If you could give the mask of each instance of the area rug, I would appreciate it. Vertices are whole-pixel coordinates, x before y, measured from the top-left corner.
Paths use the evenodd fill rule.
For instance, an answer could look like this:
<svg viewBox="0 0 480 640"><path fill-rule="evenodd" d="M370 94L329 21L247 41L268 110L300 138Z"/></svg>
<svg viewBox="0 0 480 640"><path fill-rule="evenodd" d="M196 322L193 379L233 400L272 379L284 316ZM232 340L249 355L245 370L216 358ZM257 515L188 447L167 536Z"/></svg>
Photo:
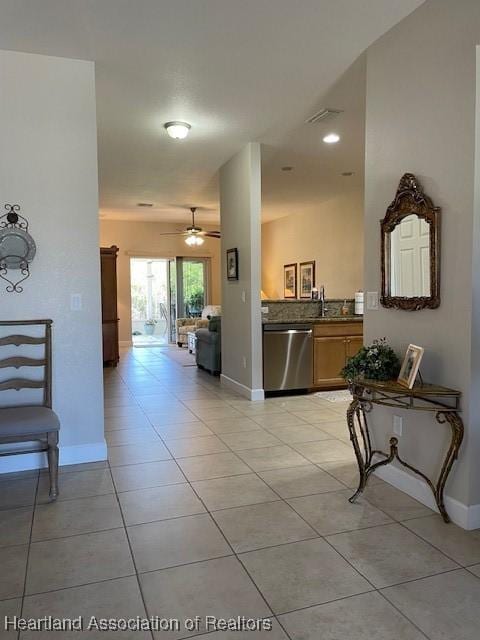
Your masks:
<svg viewBox="0 0 480 640"><path fill-rule="evenodd" d="M335 391L331 391L319 392L315 393L316 397L326 400L330 402L345 402L351 400L352 397L350 392L347 390L339 390Z"/></svg>
<svg viewBox="0 0 480 640"><path fill-rule="evenodd" d="M163 350L162 355L166 356L178 364L184 367L196 366L195 355L189 353L188 349L184 348L179 348L175 346Z"/></svg>

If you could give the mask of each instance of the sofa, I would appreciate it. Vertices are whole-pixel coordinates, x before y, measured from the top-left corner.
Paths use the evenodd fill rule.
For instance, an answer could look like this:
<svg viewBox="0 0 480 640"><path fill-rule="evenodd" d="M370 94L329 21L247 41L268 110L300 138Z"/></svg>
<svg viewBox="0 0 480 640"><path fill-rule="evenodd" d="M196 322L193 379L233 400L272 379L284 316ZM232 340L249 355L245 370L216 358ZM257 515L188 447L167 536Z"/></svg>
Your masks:
<svg viewBox="0 0 480 640"><path fill-rule="evenodd" d="M206 328L201 328L196 331L196 363L198 367L206 370L215 375L221 373L221 318L217 316L210 319Z"/></svg>
<svg viewBox="0 0 480 640"><path fill-rule="evenodd" d="M187 333L194 332L201 328L208 328L209 317L217 316L221 316L221 307L218 305L206 305L203 310L200 318L178 318L176 321L176 339L178 347L182 347L188 343Z"/></svg>

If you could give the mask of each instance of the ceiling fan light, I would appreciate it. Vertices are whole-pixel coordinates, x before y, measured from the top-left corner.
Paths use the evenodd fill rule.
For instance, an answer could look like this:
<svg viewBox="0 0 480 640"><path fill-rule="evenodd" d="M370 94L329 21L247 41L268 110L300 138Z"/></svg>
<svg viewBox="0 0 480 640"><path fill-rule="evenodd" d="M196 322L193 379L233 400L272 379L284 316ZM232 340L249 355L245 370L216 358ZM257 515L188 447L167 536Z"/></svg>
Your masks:
<svg viewBox="0 0 480 640"><path fill-rule="evenodd" d="M174 139L182 139L186 138L191 128L191 125L185 122L179 121L172 121L170 122L166 122L164 126L169 136Z"/></svg>
<svg viewBox="0 0 480 640"><path fill-rule="evenodd" d="M186 237L185 242L188 245L193 247L194 246L200 246L204 243L204 239L197 235L193 235L193 234Z"/></svg>

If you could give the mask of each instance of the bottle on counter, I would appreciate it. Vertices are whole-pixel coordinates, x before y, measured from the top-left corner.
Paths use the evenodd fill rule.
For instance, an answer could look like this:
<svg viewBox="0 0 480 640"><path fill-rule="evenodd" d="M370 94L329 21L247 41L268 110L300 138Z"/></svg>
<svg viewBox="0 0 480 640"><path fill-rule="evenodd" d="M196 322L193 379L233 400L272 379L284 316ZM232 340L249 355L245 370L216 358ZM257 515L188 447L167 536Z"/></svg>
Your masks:
<svg viewBox="0 0 480 640"><path fill-rule="evenodd" d="M348 316L349 314L349 307L348 307L346 299L345 299L343 304L341 308L341 315L344 316Z"/></svg>

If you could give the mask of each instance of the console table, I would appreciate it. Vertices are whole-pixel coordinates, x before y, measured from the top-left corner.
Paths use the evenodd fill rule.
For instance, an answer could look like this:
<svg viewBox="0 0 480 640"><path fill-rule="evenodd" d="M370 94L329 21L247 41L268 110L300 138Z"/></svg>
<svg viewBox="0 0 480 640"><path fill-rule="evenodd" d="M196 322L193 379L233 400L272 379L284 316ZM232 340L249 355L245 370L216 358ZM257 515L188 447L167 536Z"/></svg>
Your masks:
<svg viewBox="0 0 480 640"><path fill-rule="evenodd" d="M464 429L463 423L459 415L461 392L436 385L420 383L409 389L394 381L380 381L364 379L357 379L349 385L353 399L347 411L347 421L351 440L357 460L360 477L358 489L349 500L353 502L364 491L369 477L375 470L392 462L397 459L400 464L420 476L428 485L432 491L439 510L445 522L451 522L445 509L443 495L445 484L453 464L457 457L463 439ZM437 479L433 481L425 474L401 458L398 451L398 438L391 436L389 453L373 449L367 417L375 405L411 410L433 412L436 420L440 424L448 423L451 429L451 440ZM374 455L381 456L381 461L373 462Z"/></svg>

